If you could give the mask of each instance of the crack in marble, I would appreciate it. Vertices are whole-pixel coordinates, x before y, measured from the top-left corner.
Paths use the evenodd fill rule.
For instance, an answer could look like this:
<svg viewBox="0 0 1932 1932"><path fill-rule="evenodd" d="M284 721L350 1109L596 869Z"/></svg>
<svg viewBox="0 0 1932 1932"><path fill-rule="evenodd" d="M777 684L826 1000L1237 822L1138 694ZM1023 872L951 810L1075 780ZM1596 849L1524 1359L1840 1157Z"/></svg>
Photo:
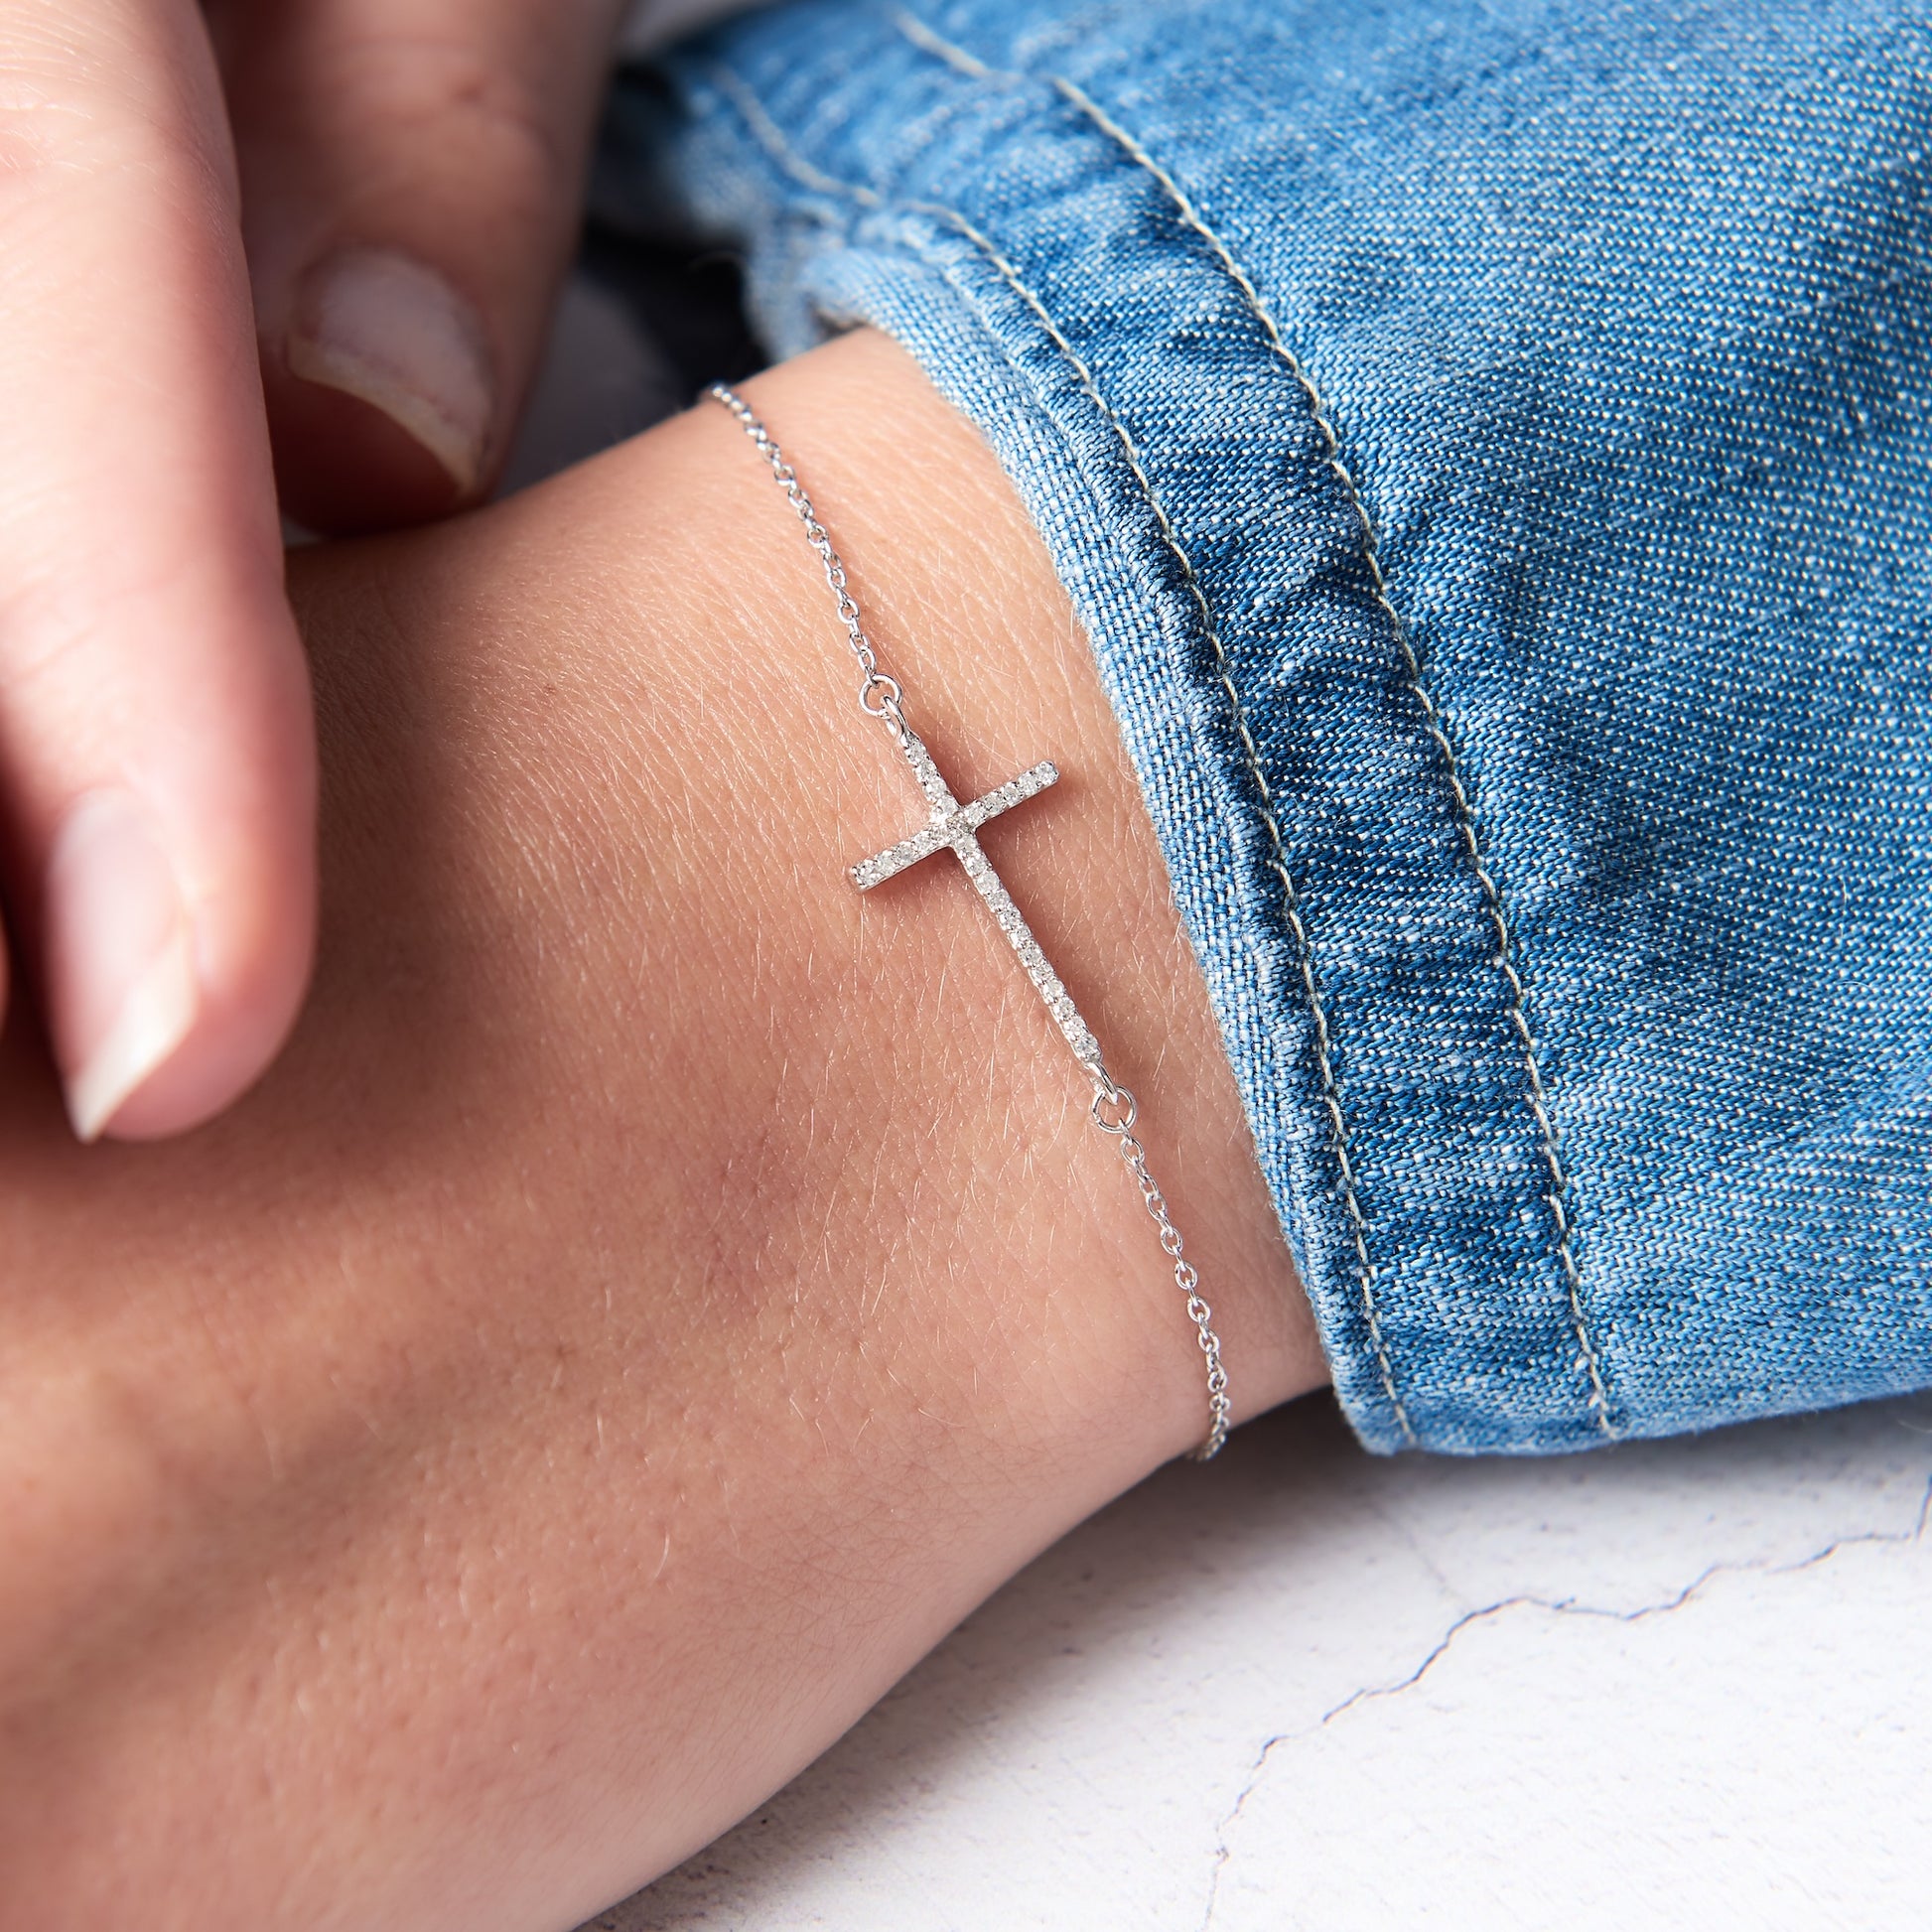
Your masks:
<svg viewBox="0 0 1932 1932"><path fill-rule="evenodd" d="M1249 1799L1260 1786L1276 1750L1313 1735L1361 1705L1401 1695L1420 1683L1452 1647L1460 1633L1517 1609L1537 1609L1552 1615L1588 1617L1633 1624L1673 1612L1696 1598L1718 1578L1729 1575L1789 1576L1815 1569L1846 1550L1862 1546L1915 1544L1923 1539L1932 1515L1932 1476L1927 1477L1913 1520L1903 1529L1866 1531L1838 1537L1806 1556L1785 1562L1737 1561L1712 1563L1677 1591L1627 1610L1523 1592L1466 1610L1456 1617L1409 1675L1389 1684L1357 1689L1312 1724L1267 1737L1255 1757L1233 1805L1218 1827L1209 1886L1198 1932L1211 1932L1222 1876L1232 1855L1228 1840Z"/></svg>

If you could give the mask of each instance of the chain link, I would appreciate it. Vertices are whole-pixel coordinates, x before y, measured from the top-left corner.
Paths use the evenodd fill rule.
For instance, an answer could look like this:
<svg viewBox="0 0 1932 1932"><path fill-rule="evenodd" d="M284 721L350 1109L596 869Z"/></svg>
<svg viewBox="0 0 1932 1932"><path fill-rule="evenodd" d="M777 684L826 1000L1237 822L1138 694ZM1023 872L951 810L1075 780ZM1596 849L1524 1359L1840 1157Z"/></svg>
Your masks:
<svg viewBox="0 0 1932 1932"><path fill-rule="evenodd" d="M1184 1297L1187 1315L1194 1325L1206 1372L1210 1426L1207 1436L1190 1453L1195 1460L1210 1460L1224 1445L1231 1421L1231 1406L1219 1337L1212 1325L1212 1310L1199 1292L1198 1272L1184 1256L1182 1236L1170 1215L1164 1193L1150 1173L1143 1144L1133 1131L1139 1113L1133 1092L1113 1080L1098 1061L1091 1070L1096 1084L1091 1116L1101 1132L1115 1139L1120 1155L1139 1187L1146 1210L1158 1226L1160 1245L1172 1264L1174 1282Z"/></svg>
<svg viewBox="0 0 1932 1932"><path fill-rule="evenodd" d="M908 731L898 682L879 669L876 652L865 631L858 607L850 591L846 568L793 469L760 420L736 393L722 383L713 385L706 394L732 414L771 471L803 528L806 539L819 558L861 675L859 707L886 724L901 742Z"/></svg>
<svg viewBox="0 0 1932 1932"><path fill-rule="evenodd" d="M1097 1129L1113 1139L1159 1231L1159 1240L1195 1330L1206 1373L1210 1429L1190 1454L1194 1460L1210 1460L1224 1445L1231 1421L1228 1381L1210 1308L1199 1292L1198 1273L1182 1253L1182 1238L1148 1168L1145 1148L1134 1132L1139 1108L1132 1092L1112 1079L1099 1055L1098 1045L1083 1031L1080 1062L1095 1086L1090 1115ZM716 383L706 393L731 413L771 471L820 561L861 675L858 702L868 715L881 719L902 748L917 744L905 717L900 686L880 670L842 561L793 469L755 412L728 386Z"/></svg>

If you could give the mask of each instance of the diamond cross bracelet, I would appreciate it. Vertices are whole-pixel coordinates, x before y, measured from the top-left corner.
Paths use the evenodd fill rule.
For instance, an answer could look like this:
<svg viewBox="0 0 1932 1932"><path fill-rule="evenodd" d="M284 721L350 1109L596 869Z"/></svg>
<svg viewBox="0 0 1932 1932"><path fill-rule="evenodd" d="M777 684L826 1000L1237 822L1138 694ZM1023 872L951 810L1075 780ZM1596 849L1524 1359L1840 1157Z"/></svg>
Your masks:
<svg viewBox="0 0 1932 1932"><path fill-rule="evenodd" d="M957 856L966 875L985 901L1082 1067L1091 1073L1101 1065L1101 1048L977 840L977 830L984 823L1055 783L1060 773L1051 761L1042 760L980 799L962 807L945 782L923 741L908 726L898 742L933 812L928 826L850 870L849 876L861 891L870 890L932 854L950 848Z"/></svg>
<svg viewBox="0 0 1932 1932"><path fill-rule="evenodd" d="M734 391L720 383L706 393L730 412L768 465L820 561L861 675L859 706L885 727L910 766L930 810L928 824L848 871L860 892L870 891L930 856L949 848L989 908L1093 1087L1091 1118L1102 1132L1113 1138L1154 1221L1203 1357L1208 1395L1208 1430L1191 1455L1204 1461L1220 1450L1230 1425L1231 1407L1219 1340L1193 1265L1183 1257L1181 1236L1147 1166L1145 1148L1134 1132L1138 1108L1133 1093L1110 1077L1099 1045L981 847L977 834L985 823L1057 782L1060 772L1046 759L964 806L947 785L928 749L906 718L900 686L880 667L849 586L846 571L793 469L756 414Z"/></svg>

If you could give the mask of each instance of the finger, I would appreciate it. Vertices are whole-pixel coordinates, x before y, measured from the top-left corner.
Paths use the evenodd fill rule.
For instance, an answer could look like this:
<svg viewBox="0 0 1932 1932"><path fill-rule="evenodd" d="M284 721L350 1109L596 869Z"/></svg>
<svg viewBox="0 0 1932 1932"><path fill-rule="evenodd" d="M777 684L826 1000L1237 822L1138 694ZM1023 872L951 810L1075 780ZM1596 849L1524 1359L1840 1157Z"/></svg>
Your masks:
<svg viewBox="0 0 1932 1932"><path fill-rule="evenodd" d="M304 985L312 937L314 774L306 670L285 596L230 159L216 75L194 0L0 0L0 390L9 402L0 474L0 759L15 933L37 945L51 1032L75 1128L83 1135L169 1133L215 1112L258 1072L287 1030Z"/></svg>
<svg viewBox="0 0 1932 1932"><path fill-rule="evenodd" d="M267 8L236 0L216 20L242 173L247 236L275 454L285 506L310 526L341 533L439 514L485 491L503 460L576 231L591 136L621 8L618 0L320 0Z"/></svg>

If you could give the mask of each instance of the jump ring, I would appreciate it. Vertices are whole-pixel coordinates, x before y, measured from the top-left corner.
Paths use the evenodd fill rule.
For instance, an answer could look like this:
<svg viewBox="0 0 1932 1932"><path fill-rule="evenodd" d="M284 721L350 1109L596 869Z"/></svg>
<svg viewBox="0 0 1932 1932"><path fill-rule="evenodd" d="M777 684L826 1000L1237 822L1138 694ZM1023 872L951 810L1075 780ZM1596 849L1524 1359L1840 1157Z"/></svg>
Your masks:
<svg viewBox="0 0 1932 1932"><path fill-rule="evenodd" d="M861 689L859 700L861 708L873 717L883 718L899 711L901 703L900 687L892 676L874 671L866 679Z"/></svg>

